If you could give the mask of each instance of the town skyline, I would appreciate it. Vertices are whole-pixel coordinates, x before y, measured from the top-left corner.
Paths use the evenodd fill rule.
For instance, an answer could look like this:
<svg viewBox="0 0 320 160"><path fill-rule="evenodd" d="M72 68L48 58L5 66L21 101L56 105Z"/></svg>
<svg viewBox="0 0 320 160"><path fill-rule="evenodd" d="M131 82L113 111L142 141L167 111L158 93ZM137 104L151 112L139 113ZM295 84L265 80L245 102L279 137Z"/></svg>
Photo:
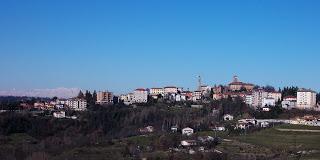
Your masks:
<svg viewBox="0 0 320 160"><path fill-rule="evenodd" d="M71 88L62 87L54 88L39 89L19 90L15 89L7 90L0 90L0 96L17 96L38 97L50 97L69 98L77 96L80 90L81 91L86 91L86 90L91 92L95 91L97 92L102 91L106 91L111 92L116 95L120 95L130 93L134 91L136 89L142 88L143 89L162 88L171 87L169 86L180 88L184 90L185 91L197 91L199 88L199 79L201 85L204 86L214 87L215 86L227 86L231 83L235 81L235 77L240 82L248 83L253 85L256 86L263 87L270 86L275 88L275 90L282 89L285 87L296 87L309 89L313 90L319 94L318 90L309 87L293 85L283 86L275 86L267 84L264 85L252 83L251 81L242 81L241 77L234 75L228 82L216 84L209 84L205 82L201 81L203 80L201 76L197 76L197 79L196 79L193 87L185 87L180 85L172 84L157 86L139 86L131 88L122 88L123 92L118 92L107 88L89 89L75 87Z"/></svg>

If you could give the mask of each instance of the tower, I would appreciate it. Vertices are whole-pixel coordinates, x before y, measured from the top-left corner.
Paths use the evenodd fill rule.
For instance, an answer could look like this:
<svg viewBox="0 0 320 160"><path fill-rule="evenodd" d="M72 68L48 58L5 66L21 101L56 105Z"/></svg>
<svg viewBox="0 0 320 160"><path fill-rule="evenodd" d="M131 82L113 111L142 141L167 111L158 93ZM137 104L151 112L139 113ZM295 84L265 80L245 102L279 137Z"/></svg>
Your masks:
<svg viewBox="0 0 320 160"><path fill-rule="evenodd" d="M239 80L238 76L234 75L236 76L233 76L233 82L239 82Z"/></svg>
<svg viewBox="0 0 320 160"><path fill-rule="evenodd" d="M198 76L198 91L201 91L201 87L202 85L201 80L201 76Z"/></svg>

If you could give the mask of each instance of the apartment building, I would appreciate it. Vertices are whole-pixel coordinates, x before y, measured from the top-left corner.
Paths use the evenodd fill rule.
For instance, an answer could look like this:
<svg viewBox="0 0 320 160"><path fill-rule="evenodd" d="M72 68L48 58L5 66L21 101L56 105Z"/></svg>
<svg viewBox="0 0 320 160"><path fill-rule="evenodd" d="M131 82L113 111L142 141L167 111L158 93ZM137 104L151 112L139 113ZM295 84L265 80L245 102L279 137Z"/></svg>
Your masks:
<svg viewBox="0 0 320 160"><path fill-rule="evenodd" d="M101 91L97 93L97 102L95 103L101 104L108 103L112 103L113 101L113 96L112 92L102 91Z"/></svg>
<svg viewBox="0 0 320 160"><path fill-rule="evenodd" d="M147 103L148 98L148 94L147 90L142 88L140 88L136 89L133 93L133 102L136 103Z"/></svg>
<svg viewBox="0 0 320 160"><path fill-rule="evenodd" d="M297 108L300 109L314 109L314 108L316 105L316 92L309 89L302 88L297 91Z"/></svg>

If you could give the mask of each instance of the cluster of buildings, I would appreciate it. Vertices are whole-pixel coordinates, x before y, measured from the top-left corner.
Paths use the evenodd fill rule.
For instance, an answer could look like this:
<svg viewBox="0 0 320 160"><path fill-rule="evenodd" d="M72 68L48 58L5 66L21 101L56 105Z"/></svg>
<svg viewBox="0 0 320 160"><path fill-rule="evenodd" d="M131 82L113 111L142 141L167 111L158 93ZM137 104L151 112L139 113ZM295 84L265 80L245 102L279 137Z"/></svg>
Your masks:
<svg viewBox="0 0 320 160"><path fill-rule="evenodd" d="M202 100L207 99L219 100L229 98L240 98L248 105L256 109L261 108L265 111L269 111L270 107L274 106L277 104L282 104L282 107L286 109L291 109L295 108L299 109L318 110L316 99L316 92L309 89L300 88L295 95L282 97L282 93L277 91L258 87L251 83L241 82L237 76L234 76L232 82L225 86L221 85L212 87L207 85L202 85L200 76L197 90L193 91L185 90L181 87L172 86L152 88L140 88L136 89L131 93L115 96L112 92L104 91L97 92L96 103L99 104L111 104L121 102L127 105L138 103L146 103L152 99L160 99L170 101L179 102L183 101L202 102ZM42 109L59 108L63 108L67 107L76 111L85 111L87 106L86 100L79 98L73 98L65 100L59 100L47 103L35 103L33 107Z"/></svg>
<svg viewBox="0 0 320 160"><path fill-rule="evenodd" d="M119 97L120 101L124 102L125 104L142 103L147 103L149 99L147 98L160 99L164 99L172 101L197 101L201 100L202 96L205 92L210 92L211 88L207 89L208 86L202 86L203 90L190 92L192 91L184 91L182 87L168 86L167 87L161 88L148 88L150 89L139 88L133 91L133 93L126 94Z"/></svg>
<svg viewBox="0 0 320 160"><path fill-rule="evenodd" d="M268 107L274 106L278 103L281 103L283 108L288 109L294 109L292 108L311 110L318 110L316 99L316 92L310 89L306 89L302 88L297 91L296 96L289 96L283 97L281 92L267 90L263 88L255 88L253 84L249 83L240 82L237 76L234 76L233 81L227 86L217 86L213 87L213 93L214 93L212 98L215 100L219 100L225 98L235 98L237 97L242 99L245 103L254 108L261 108L268 112Z"/></svg>

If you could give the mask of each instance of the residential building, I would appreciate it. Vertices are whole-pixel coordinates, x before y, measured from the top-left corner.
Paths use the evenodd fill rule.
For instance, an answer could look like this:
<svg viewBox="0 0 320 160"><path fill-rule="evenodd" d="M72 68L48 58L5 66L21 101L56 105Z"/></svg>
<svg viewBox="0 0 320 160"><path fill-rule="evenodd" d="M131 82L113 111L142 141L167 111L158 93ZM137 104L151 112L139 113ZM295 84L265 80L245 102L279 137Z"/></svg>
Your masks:
<svg viewBox="0 0 320 160"><path fill-rule="evenodd" d="M73 99L69 99L66 101L66 105L72 109L72 110L79 111L85 111L87 107L87 101L83 99L75 98L71 98Z"/></svg>
<svg viewBox="0 0 320 160"><path fill-rule="evenodd" d="M194 91L192 95L192 99L193 101L197 101L201 100L202 96L202 92L200 91Z"/></svg>
<svg viewBox="0 0 320 160"><path fill-rule="evenodd" d="M273 98L263 98L262 101L262 107L269 106L275 106L276 100Z"/></svg>
<svg viewBox="0 0 320 160"><path fill-rule="evenodd" d="M100 104L111 103L113 102L113 96L112 92L102 91L101 91L97 93L97 99L96 103Z"/></svg>
<svg viewBox="0 0 320 160"><path fill-rule="evenodd" d="M245 103L249 105L252 105L253 103L253 95L251 94L246 94L245 97Z"/></svg>
<svg viewBox="0 0 320 160"><path fill-rule="evenodd" d="M158 95L162 95L163 97L164 93L164 89L162 88L150 88L149 92L151 96L156 96L157 98Z"/></svg>
<svg viewBox="0 0 320 160"><path fill-rule="evenodd" d="M295 108L296 106L297 101L297 97L295 96L286 96L288 97L284 97L282 103L282 108L289 110Z"/></svg>
<svg viewBox="0 0 320 160"><path fill-rule="evenodd" d="M316 92L309 89L306 89L302 88L297 91L297 108L300 109L314 109L316 106Z"/></svg>
<svg viewBox="0 0 320 160"><path fill-rule="evenodd" d="M164 94L168 95L169 94L177 94L178 92L178 88L174 86L166 86L168 87L164 87Z"/></svg>
<svg viewBox="0 0 320 160"><path fill-rule="evenodd" d="M65 118L66 116L65 117L65 112L64 111L60 111L58 112L54 112L53 115L55 118Z"/></svg>
<svg viewBox="0 0 320 160"><path fill-rule="evenodd" d="M196 146L197 145L197 141L195 140L182 140L181 143L182 146L185 147Z"/></svg>
<svg viewBox="0 0 320 160"><path fill-rule="evenodd" d="M129 94L121 95L120 96L120 102L121 100L124 104L129 105L133 103L134 95L133 93L127 93Z"/></svg>
<svg viewBox="0 0 320 160"><path fill-rule="evenodd" d="M188 100L192 100L192 92L190 91L184 91L180 93L182 94L181 95L185 96L185 99Z"/></svg>
<svg viewBox="0 0 320 160"><path fill-rule="evenodd" d="M200 86L202 94L209 94L211 91L211 86L203 85L201 86Z"/></svg>
<svg viewBox="0 0 320 160"><path fill-rule="evenodd" d="M235 118L233 116L229 114L225 114L223 117L223 120L226 121L231 121Z"/></svg>
<svg viewBox="0 0 320 160"><path fill-rule="evenodd" d="M195 131L191 128L187 127L188 128L183 128L182 131L182 135L186 135L189 136L193 134L194 132Z"/></svg>
<svg viewBox="0 0 320 160"><path fill-rule="evenodd" d="M267 98L273 98L276 102L281 101L282 97L282 93L278 92L267 92Z"/></svg>
<svg viewBox="0 0 320 160"><path fill-rule="evenodd" d="M147 103L148 98L148 94L147 90L146 90L142 88L139 88L135 90L133 94L133 102L136 103Z"/></svg>
<svg viewBox="0 0 320 160"><path fill-rule="evenodd" d="M140 127L139 132L144 133L150 133L154 132L154 127L152 126L146 126L148 127L141 128Z"/></svg>
<svg viewBox="0 0 320 160"><path fill-rule="evenodd" d="M270 99L274 99L275 103L279 101L279 99L280 101L282 96L281 93L277 92L266 92L264 89L260 88L258 89L253 91L252 94L252 106L255 107L261 107L266 105L266 102L271 102L272 100ZM273 107L275 105L274 103Z"/></svg>

